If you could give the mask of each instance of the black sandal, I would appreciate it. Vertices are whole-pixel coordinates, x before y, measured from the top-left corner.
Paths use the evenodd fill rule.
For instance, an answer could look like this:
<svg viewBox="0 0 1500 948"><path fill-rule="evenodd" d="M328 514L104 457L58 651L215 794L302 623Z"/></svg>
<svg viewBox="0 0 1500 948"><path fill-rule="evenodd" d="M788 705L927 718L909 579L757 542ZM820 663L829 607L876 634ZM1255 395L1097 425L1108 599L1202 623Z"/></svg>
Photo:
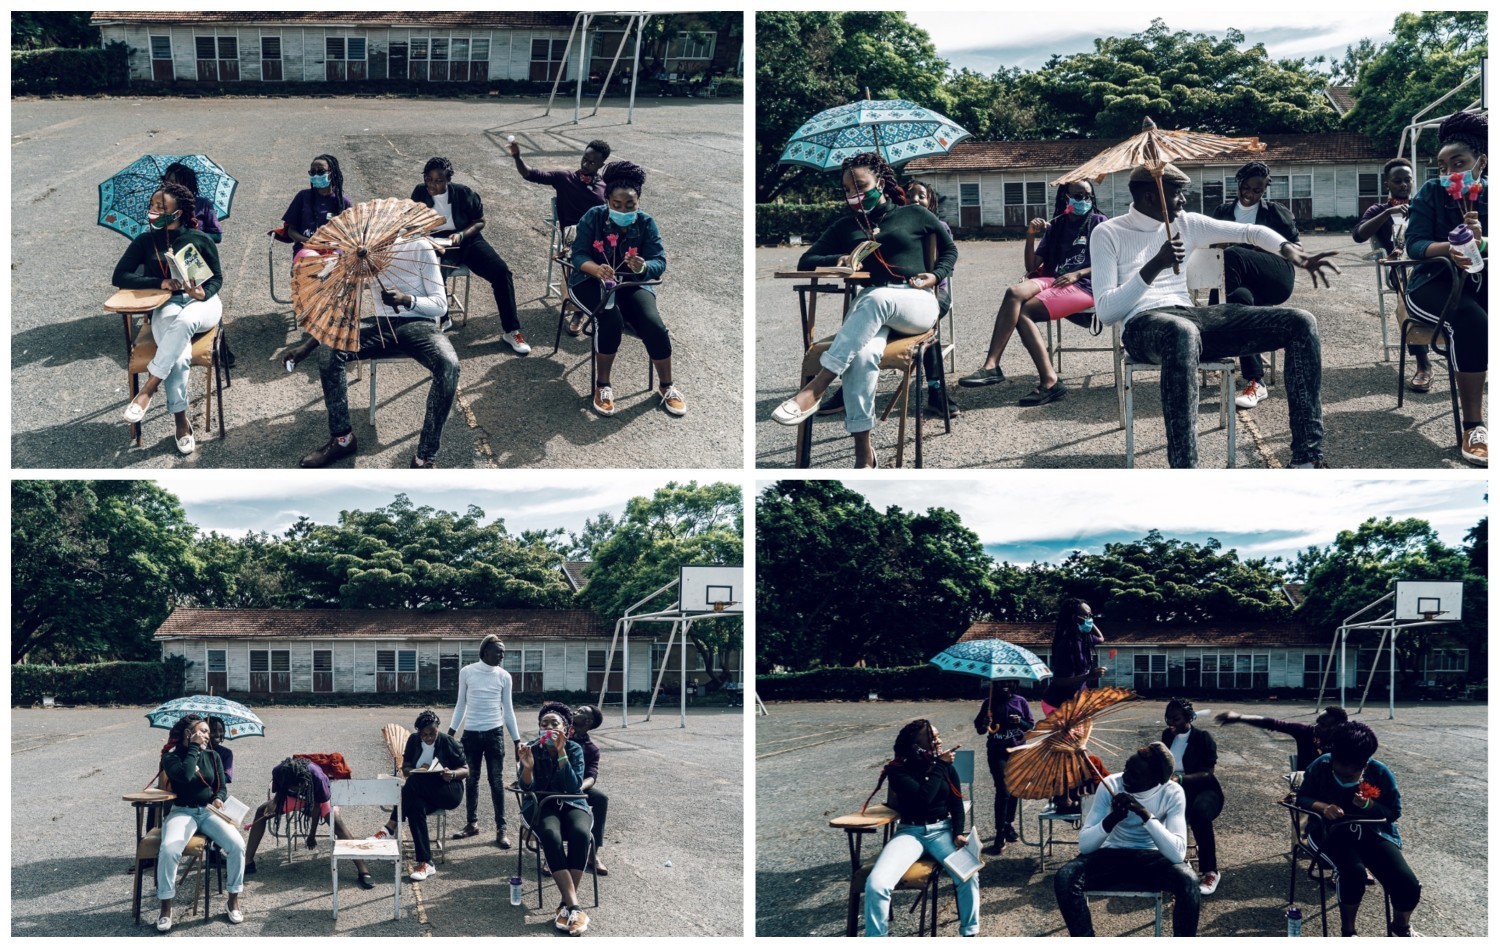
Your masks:
<svg viewBox="0 0 1500 948"><path fill-rule="evenodd" d="M360 886L364 889L369 890L375 888L370 872L365 872L358 875L358 881Z"/></svg>

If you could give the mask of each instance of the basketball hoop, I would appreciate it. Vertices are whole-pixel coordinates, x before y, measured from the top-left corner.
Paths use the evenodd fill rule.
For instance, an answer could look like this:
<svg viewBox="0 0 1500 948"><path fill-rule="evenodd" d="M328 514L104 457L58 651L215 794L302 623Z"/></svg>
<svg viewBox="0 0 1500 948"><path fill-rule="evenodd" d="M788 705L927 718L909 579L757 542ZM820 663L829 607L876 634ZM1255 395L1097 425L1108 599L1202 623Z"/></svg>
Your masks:
<svg viewBox="0 0 1500 948"><path fill-rule="evenodd" d="M1420 613L1424 621L1434 621L1438 616L1444 614L1440 611L1427 611Z"/></svg>

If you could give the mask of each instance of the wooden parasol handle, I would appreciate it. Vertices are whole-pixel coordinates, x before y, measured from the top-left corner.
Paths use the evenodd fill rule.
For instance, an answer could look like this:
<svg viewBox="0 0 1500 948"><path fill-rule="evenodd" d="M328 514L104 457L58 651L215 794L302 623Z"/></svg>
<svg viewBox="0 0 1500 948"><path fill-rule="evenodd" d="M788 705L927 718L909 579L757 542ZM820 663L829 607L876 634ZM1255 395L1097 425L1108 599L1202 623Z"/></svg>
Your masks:
<svg viewBox="0 0 1500 948"><path fill-rule="evenodd" d="M1159 198L1163 212L1163 218L1166 229L1168 242L1174 239L1171 228L1162 179L1161 171L1154 171L1153 176L1158 190ZM1180 265L1174 259L1173 274L1181 274Z"/></svg>

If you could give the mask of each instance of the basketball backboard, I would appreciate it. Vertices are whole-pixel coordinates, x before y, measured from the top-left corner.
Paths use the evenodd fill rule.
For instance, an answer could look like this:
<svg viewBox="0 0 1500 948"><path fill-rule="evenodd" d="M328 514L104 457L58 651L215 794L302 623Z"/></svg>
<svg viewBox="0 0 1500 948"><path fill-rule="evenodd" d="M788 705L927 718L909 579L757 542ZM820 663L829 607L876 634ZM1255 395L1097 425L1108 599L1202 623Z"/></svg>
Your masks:
<svg viewBox="0 0 1500 948"><path fill-rule="evenodd" d="M1396 585L1396 601L1395 620L1400 621L1461 621L1463 586L1462 582L1436 582L1398 581Z"/></svg>
<svg viewBox="0 0 1500 948"><path fill-rule="evenodd" d="M743 585L743 567L716 565L680 566L679 607L683 613L743 613L746 595Z"/></svg>

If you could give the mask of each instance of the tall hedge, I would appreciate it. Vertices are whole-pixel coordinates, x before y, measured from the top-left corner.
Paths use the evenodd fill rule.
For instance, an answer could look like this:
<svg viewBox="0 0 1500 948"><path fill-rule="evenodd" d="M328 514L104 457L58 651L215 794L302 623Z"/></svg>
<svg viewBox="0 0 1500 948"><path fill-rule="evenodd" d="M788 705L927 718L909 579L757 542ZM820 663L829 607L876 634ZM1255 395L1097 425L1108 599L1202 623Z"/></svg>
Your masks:
<svg viewBox="0 0 1500 948"><path fill-rule="evenodd" d="M950 699L971 697L977 694L980 686L977 679L954 675L929 664L891 668L831 667L801 672L757 676L757 693L764 700L867 700L872 693L883 699Z"/></svg>
<svg viewBox="0 0 1500 948"><path fill-rule="evenodd" d="M777 203L756 205L756 242L760 245L772 245L786 242L790 236L800 235L806 243L812 243L828 227L842 210L842 206L836 202L813 204L783 204Z"/></svg>
<svg viewBox="0 0 1500 948"><path fill-rule="evenodd" d="M93 93L125 88L129 82L128 45L117 41L103 48L77 49L58 48L12 52L12 94L77 93Z"/></svg>
<svg viewBox="0 0 1500 948"><path fill-rule="evenodd" d="M81 665L50 666L52 665L12 664L12 703L16 706L29 706L40 702L43 695L55 695L61 704L149 704L182 696L187 659L174 656L159 662L105 662Z"/></svg>

